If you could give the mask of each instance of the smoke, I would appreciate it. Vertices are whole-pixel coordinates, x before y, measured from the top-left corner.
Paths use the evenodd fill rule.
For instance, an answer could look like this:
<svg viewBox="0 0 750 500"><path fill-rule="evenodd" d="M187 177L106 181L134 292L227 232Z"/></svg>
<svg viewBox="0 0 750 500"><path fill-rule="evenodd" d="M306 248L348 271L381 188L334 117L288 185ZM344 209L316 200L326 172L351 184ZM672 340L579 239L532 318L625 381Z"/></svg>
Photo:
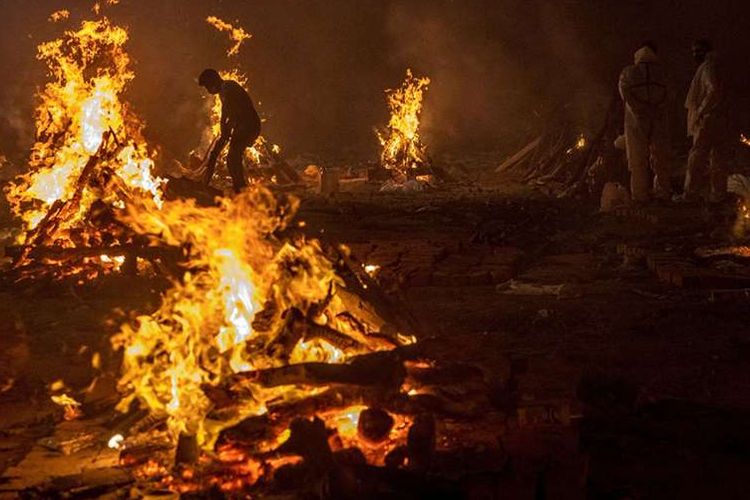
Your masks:
<svg viewBox="0 0 750 500"><path fill-rule="evenodd" d="M129 95L138 113L146 119L148 139L161 146L165 157L183 158L198 144L207 120L204 94L195 81L203 68L228 69L237 66L247 74L249 89L265 122L263 134L290 153L311 152L329 156L358 154L374 157L379 147L372 128L386 124L388 117L383 91L400 85L407 67L433 80L425 100L424 133L431 151L457 152L510 147L538 132L554 115L580 130L596 130L614 90L621 67L631 62L634 47L646 38L655 40L673 78L676 136L681 136L681 103L694 70L688 49L692 38L709 35L731 60L740 61L733 75L739 83L748 71L741 63L750 47L743 24L748 8L743 1L724 0L711 3L700 0L623 2L618 0L317 0L302 2L298 0L123 0L105 10L114 22L130 27L129 47L137 74ZM35 59L37 43L54 38L90 14L90 3L58 0L3 0L0 52L7 70L0 78L0 146L7 155L23 155L33 139L33 93L45 80L43 64ZM204 21L209 14L239 24L254 37L245 42L237 58L227 60L228 39ZM63 7L71 9L71 19L55 24L47 22L50 12Z"/></svg>

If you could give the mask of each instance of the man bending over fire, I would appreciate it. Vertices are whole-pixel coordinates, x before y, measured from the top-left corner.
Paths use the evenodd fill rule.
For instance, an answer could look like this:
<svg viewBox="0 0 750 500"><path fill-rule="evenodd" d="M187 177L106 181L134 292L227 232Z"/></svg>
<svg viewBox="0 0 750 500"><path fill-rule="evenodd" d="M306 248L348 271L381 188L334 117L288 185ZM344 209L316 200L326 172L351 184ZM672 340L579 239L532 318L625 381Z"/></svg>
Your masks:
<svg viewBox="0 0 750 500"><path fill-rule="evenodd" d="M245 149L252 146L260 134L261 124L260 119L255 109L251 98L241 85L234 81L222 79L218 72L213 69L206 69L199 76L199 85L205 88L211 95L219 94L222 105L221 110L221 132L210 153L208 158L204 180L205 184L209 184L213 176L217 160L228 141L229 147L227 158L227 166L232 178L234 188L237 193L247 186L247 182L243 167L243 158Z"/></svg>

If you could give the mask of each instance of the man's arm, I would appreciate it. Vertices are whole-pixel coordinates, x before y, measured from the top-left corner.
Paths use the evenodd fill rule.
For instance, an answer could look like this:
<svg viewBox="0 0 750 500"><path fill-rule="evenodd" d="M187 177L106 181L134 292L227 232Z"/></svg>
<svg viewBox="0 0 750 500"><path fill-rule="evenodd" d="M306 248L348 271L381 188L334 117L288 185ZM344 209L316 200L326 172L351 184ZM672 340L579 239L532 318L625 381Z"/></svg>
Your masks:
<svg viewBox="0 0 750 500"><path fill-rule="evenodd" d="M626 67L621 73L619 78L618 85L620 96L624 103L628 104L632 102L631 86L629 81L631 77L630 72L630 67Z"/></svg>
<svg viewBox="0 0 750 500"><path fill-rule="evenodd" d="M707 116L711 114L722 99L722 92L721 83L717 73L717 69L715 64L707 64L701 79L705 89L705 95L697 110L697 116L699 121L704 120Z"/></svg>

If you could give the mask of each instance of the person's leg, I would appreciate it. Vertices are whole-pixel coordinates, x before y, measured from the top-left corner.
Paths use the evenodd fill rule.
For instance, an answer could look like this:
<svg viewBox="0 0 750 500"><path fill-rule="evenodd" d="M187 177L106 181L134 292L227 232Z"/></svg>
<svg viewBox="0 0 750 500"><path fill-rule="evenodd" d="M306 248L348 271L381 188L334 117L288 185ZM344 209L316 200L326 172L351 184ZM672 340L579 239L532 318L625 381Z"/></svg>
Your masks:
<svg viewBox="0 0 750 500"><path fill-rule="evenodd" d="M244 152L248 145L246 139L233 136L230 141L227 157L227 167L232 178L234 190L238 193L248 185L243 166L243 160Z"/></svg>
<svg viewBox="0 0 750 500"><path fill-rule="evenodd" d="M626 149L628 165L630 172L630 179L631 197L633 201L641 203L648 201L651 189L651 177L649 169L649 147L647 139L633 117L630 121L626 116L625 130L626 140Z"/></svg>
<svg viewBox="0 0 750 500"><path fill-rule="evenodd" d="M711 149L711 144L710 139L705 130L700 130L694 138L694 142L689 154L686 174L684 186L684 195L686 199L696 199L705 193L706 187L708 162Z"/></svg>
<svg viewBox="0 0 750 500"><path fill-rule="evenodd" d="M670 199L672 191L671 180L672 170L669 140L665 123L660 123L653 131L651 143L651 165L654 175L653 188L655 196L660 199Z"/></svg>

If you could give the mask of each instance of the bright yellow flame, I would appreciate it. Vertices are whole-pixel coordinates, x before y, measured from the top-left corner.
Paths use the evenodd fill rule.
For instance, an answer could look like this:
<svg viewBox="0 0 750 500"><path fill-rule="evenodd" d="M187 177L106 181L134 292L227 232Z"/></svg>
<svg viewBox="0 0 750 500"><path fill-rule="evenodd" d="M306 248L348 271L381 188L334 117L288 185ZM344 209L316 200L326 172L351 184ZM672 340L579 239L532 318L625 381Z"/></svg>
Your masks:
<svg viewBox="0 0 750 500"><path fill-rule="evenodd" d="M198 207L193 200L166 201L160 211L148 199L141 205L129 205L128 224L143 235L159 235L160 241L189 248L189 268L197 271L187 274L164 294L160 308L149 316L140 317L136 325L125 325L112 343L125 352L120 387L125 396L118 407L124 411L135 397L153 412L167 417L171 431L196 434L203 445L210 445L219 430L246 416L266 413L266 401L300 398L312 394L293 386L266 388L252 383L250 399L237 402L237 408L231 417L223 416L220 422L207 418L213 406L204 388L220 385L237 372L278 367L290 363L310 361L339 363L351 356L383 348L346 319L347 307L340 294L344 292L344 284L317 241L281 242L271 236L290 225L299 202L291 198L278 200L271 192L260 186L254 186L232 199L222 199L217 207ZM288 345L279 341L288 334L289 312L297 310L306 320L342 333L357 342L344 348L324 338L298 338ZM367 331L378 331L384 325L375 323L373 318L359 318Z"/></svg>
<svg viewBox="0 0 750 500"><path fill-rule="evenodd" d="M400 88L385 91L391 115L387 130L383 132L378 131L378 137L382 147L381 158L381 163L385 168L404 173L428 162L426 147L421 141L419 133L423 96L430 83L430 79L425 77L421 78L414 77L410 69L407 69L406 78Z"/></svg>
<svg viewBox="0 0 750 500"><path fill-rule="evenodd" d="M747 137L743 134L741 134L740 137L740 142L745 145L748 146L750 146L750 138Z"/></svg>
<svg viewBox="0 0 750 500"><path fill-rule="evenodd" d="M248 33L241 27L236 27L229 23L222 20L215 16L210 16L205 20L213 27L222 32L228 32L231 41L235 44L229 48L227 52L227 56L233 56L237 55L242 44L245 40L249 39L253 36Z"/></svg>
<svg viewBox="0 0 750 500"><path fill-rule="evenodd" d="M58 395L52 395L51 400L56 404L64 408L64 420L74 420L82 415L80 408L81 407L81 403L65 393Z"/></svg>
<svg viewBox="0 0 750 500"><path fill-rule="evenodd" d="M34 230L57 201L68 201L80 195L80 203L74 213L66 213L66 218L53 236L63 246L74 246L69 232L81 224L91 205L98 200L115 207L124 203L121 191L93 187L90 182L78 187L77 182L90 158L99 153L97 172L112 172L116 180L129 190L127 196L147 196L160 204L163 180L153 176L153 164L142 135L142 124L123 100L123 94L134 76L130 66L130 59L124 47L128 39L128 32L123 28L114 25L105 17L95 21L84 21L76 31L66 31L61 38L38 46L38 58L46 63L52 80L39 92L36 113L37 140L29 162L29 172L19 177L5 190L14 214L22 219L27 230ZM106 145L104 135L110 135Z"/></svg>

